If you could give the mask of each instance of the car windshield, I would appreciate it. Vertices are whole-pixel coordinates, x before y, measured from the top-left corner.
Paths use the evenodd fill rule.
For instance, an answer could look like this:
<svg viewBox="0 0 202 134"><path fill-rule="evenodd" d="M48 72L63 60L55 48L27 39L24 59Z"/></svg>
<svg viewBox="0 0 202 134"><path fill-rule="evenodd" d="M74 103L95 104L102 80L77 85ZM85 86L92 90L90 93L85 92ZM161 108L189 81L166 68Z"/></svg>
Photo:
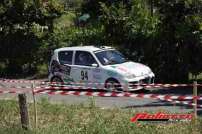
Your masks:
<svg viewBox="0 0 202 134"><path fill-rule="evenodd" d="M95 54L96 56L101 63L101 64L106 65L110 65L123 63L127 61L121 53L115 50L105 50L107 51L95 52Z"/></svg>

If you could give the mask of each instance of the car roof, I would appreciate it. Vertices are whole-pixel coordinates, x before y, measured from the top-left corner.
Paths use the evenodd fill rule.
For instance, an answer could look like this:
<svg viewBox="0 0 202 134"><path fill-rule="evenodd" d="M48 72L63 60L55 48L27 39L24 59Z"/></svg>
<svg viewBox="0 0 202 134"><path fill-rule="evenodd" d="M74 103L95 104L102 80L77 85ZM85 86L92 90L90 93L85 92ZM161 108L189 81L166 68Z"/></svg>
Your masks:
<svg viewBox="0 0 202 134"><path fill-rule="evenodd" d="M112 47L104 46L99 47L93 46L77 46L75 47L65 47L57 49L55 49L55 52L64 51L72 50L72 51L76 50L85 51L92 52L97 51L108 50L112 50L113 48Z"/></svg>

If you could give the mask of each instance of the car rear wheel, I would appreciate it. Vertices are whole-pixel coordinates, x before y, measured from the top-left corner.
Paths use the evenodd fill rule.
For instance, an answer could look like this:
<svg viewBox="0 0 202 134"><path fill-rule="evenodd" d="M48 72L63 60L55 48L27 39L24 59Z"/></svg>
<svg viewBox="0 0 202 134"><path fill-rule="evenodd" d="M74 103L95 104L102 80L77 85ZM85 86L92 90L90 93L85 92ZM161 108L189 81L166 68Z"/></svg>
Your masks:
<svg viewBox="0 0 202 134"><path fill-rule="evenodd" d="M59 82L57 83L63 82L61 78L59 77L53 77L51 81L52 82Z"/></svg>
<svg viewBox="0 0 202 134"><path fill-rule="evenodd" d="M120 83L116 80L114 79L110 79L108 80L107 80L105 84L105 88L110 91L118 91L122 90L121 87Z"/></svg>

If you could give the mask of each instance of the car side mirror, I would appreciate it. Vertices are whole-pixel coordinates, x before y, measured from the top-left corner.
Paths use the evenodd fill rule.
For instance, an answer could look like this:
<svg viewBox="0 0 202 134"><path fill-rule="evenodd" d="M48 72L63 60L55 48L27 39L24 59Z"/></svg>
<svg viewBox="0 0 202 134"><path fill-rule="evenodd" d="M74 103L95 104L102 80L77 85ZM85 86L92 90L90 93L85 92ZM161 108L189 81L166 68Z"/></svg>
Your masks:
<svg viewBox="0 0 202 134"><path fill-rule="evenodd" d="M98 64L94 63L90 65L93 67L98 67Z"/></svg>

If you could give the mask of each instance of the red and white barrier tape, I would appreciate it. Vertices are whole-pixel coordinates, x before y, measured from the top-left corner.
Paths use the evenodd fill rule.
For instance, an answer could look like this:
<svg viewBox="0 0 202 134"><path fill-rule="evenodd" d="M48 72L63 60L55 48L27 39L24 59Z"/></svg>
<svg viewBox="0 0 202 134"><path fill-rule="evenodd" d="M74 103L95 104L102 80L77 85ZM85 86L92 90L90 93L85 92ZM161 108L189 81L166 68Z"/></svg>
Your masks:
<svg viewBox="0 0 202 134"><path fill-rule="evenodd" d="M103 88L103 85L88 85L90 84L82 85L60 85L59 85L54 84L49 86L52 86L52 89L105 89L106 91L106 88ZM130 86L130 88L132 88L136 89L138 87L149 89L150 88L162 88L177 87L181 87L183 86L169 85L168 84L162 85L153 85L150 84L146 85L134 85L134 87ZM25 88L29 89L33 87L29 86L16 86L10 85L12 86L6 86L8 87L20 89L21 88ZM186 87L185 85L184 87Z"/></svg>
<svg viewBox="0 0 202 134"><path fill-rule="evenodd" d="M192 84L141 84L139 85L145 88L164 88L177 87L190 87L194 85ZM197 86L202 86L198 84Z"/></svg>
<svg viewBox="0 0 202 134"><path fill-rule="evenodd" d="M0 79L0 82L11 83L43 83L43 81L35 80L19 80L5 79Z"/></svg>
<svg viewBox="0 0 202 134"><path fill-rule="evenodd" d="M180 101L185 100L191 100L193 99L202 100L202 97L200 96L181 96L171 95L167 95L151 94L136 94L140 96L138 97L147 98L154 98L152 97L161 98L167 99L182 100ZM53 87L49 86L51 87L45 87L46 90L63 90L78 89L92 90L94 89L90 87L82 88L84 87ZM95 89L96 89L98 88L93 88ZM108 89L103 89L106 90Z"/></svg>
<svg viewBox="0 0 202 134"><path fill-rule="evenodd" d="M8 86L10 87L6 87L9 88L22 89L32 89L32 87L30 86Z"/></svg>
<svg viewBox="0 0 202 134"><path fill-rule="evenodd" d="M194 100L192 99L202 100L202 97L200 96L175 96L167 95L151 94L136 94L125 92L121 93L113 92L97 92L81 91L54 91L46 90L42 92L55 95L57 94L66 95L89 95L93 96L108 97L130 97L147 98L152 98L164 100L181 100L179 101L188 100ZM45 88L48 89L50 88Z"/></svg>
<svg viewBox="0 0 202 134"><path fill-rule="evenodd" d="M85 96L89 96L110 97L124 97L141 98L150 98L154 99L167 101L172 102L179 104L190 105L188 106L193 106L196 104L189 102L179 101L165 98L163 97L159 97L155 95L152 96L151 94L147 95L144 95L144 96L140 94L124 93L106 92L88 92L82 91L84 92L74 91L52 91L46 90L44 91L36 91L35 93L45 94L54 95L68 95ZM202 107L202 105L197 105L197 107Z"/></svg>
<svg viewBox="0 0 202 134"><path fill-rule="evenodd" d="M0 90L0 94L17 94L26 93L26 91L20 90Z"/></svg>
<svg viewBox="0 0 202 134"><path fill-rule="evenodd" d="M136 88L138 85L138 87L149 88L164 88L179 87L193 87L193 84L127 84L123 83L121 84L115 84L113 85L121 86L123 87L128 86ZM47 84L54 85L58 86L57 85L61 86L72 85L90 86L94 87L98 86L102 86L106 84L104 83L75 83L77 82L73 83L66 83L50 82L42 82L42 84L46 84L45 83ZM197 84L197 86L201 87L202 85L202 84Z"/></svg>
<svg viewBox="0 0 202 134"><path fill-rule="evenodd" d="M172 102L179 104L183 104L187 105L192 106L196 105L194 103L182 101L183 100L190 100L195 99L202 100L202 97L198 96L175 96L165 95L147 94L134 94L126 92L121 93L111 92L96 92L82 91L84 92L78 91L60 91L46 90L51 88L47 87L46 87L42 89L41 87L36 87L34 91L34 94L41 94L58 95L68 95L85 96L92 96L109 97L124 97L141 98L146 98L162 100ZM0 90L0 94L12 94L29 93L33 91L28 90ZM197 107L202 107L202 105L197 105ZM178 100L173 100L176 99ZM179 100L181 101L178 101Z"/></svg>
<svg viewBox="0 0 202 134"><path fill-rule="evenodd" d="M45 82L37 80L15 80L3 79L1 80L0 81L0 82L15 83L33 83L48 84L52 84L67 85L67 84L70 85L68 84L75 85L79 85L94 86L104 85L106 83L94 83L90 82L88 83L72 82L68 83L64 82ZM136 87L137 86L141 86L145 88L162 88L177 87L189 87L194 85L192 84L157 84L159 83L155 84L144 84L146 83L138 84L133 84L119 83L121 84L117 84L117 86L121 86L119 85L126 86L132 86ZM202 86L202 84L197 84L197 86Z"/></svg>
<svg viewBox="0 0 202 134"><path fill-rule="evenodd" d="M155 84L154 83L152 84L141 83L143 84L139 83L135 84L118 83L120 84L115 84L113 85L122 86L142 86L146 88L151 88L151 87L155 88L166 87L164 88L173 87L186 87L193 86L193 84L157 84L159 83ZM59 85L80 85L93 86L100 85L104 85L107 83L91 83L91 82L89 83L85 82L87 83L75 82L66 83L64 82L42 82L42 84L46 84ZM202 86L202 84L197 84L197 86Z"/></svg>
<svg viewBox="0 0 202 134"><path fill-rule="evenodd" d="M196 104L192 103L191 101L189 102L185 101L181 101L169 99L165 99L165 100L163 98L162 100L170 102L178 104L181 104L191 106L195 106ZM202 105L197 104L197 106L198 107L202 108ZM160 100L161 100L161 99L160 98Z"/></svg>
<svg viewBox="0 0 202 134"><path fill-rule="evenodd" d="M138 95L138 97L145 98L152 98L156 97L154 98L165 99L180 100L182 101L183 100L194 100L192 99L202 100L202 97L200 96L181 96L171 95L167 95L151 94L132 94L134 95ZM68 85L70 86L57 87L59 86L55 87L54 86L40 87L34 87L34 89L38 89L53 90L93 90L98 89L100 88L91 87L75 86L74 86ZM8 88L11 89L9 88L13 89L32 89L32 87L30 86L20 86L12 87L12 86ZM106 89L101 89L104 90L108 90ZM123 93L125 93L124 91Z"/></svg>
<svg viewBox="0 0 202 134"><path fill-rule="evenodd" d="M106 88L92 87L78 86L69 85L67 86L50 86L44 87L45 89L50 90L94 90L98 89L103 90L108 90Z"/></svg>
<svg viewBox="0 0 202 134"><path fill-rule="evenodd" d="M194 100L192 99L202 100L202 97L200 96L178 96L172 95L174 96L170 95L166 95L152 94L137 94L139 98L154 98L166 100L172 99L170 100L181 100L179 101L188 100Z"/></svg>
<svg viewBox="0 0 202 134"><path fill-rule="evenodd" d="M34 88L42 88L50 90L96 90L97 89L108 90L104 88L94 87L90 87L80 86L68 85L66 86L49 86L43 87L45 86L37 87ZM4 88L11 89L11 88L14 89L31 89L34 87L30 86L7 86Z"/></svg>
<svg viewBox="0 0 202 134"><path fill-rule="evenodd" d="M87 93L91 94L92 93L93 95L102 96L104 95L105 96L118 97L132 95L133 97L136 96L140 98L155 98L162 99L166 100L164 99L181 100L179 101L188 100L194 100L192 99L202 100L202 96L184 96L168 95L151 94L136 94L125 92L120 93L114 92L91 92L87 91ZM42 91L46 92L52 92L56 93L65 92L73 93L71 92L79 93L83 91L56 91L59 90L73 90L71 89L78 90L76 89L80 90L84 89L86 90L90 89L88 90L94 90L90 87L88 88L78 87L80 86L75 87L77 86L67 87L53 87L49 86L51 87L37 87L33 88L37 91L37 90L40 91L39 89L45 89ZM15 90L11 91L14 92L14 91ZM83 93L85 93L84 91Z"/></svg>
<svg viewBox="0 0 202 134"><path fill-rule="evenodd" d="M2 88L11 89L33 89L33 87L31 86L7 86ZM38 89L47 88L43 86L42 86L40 87L34 87L34 89ZM0 88L1 90L1 86Z"/></svg>
<svg viewBox="0 0 202 134"><path fill-rule="evenodd" d="M12 88L8 90L4 90L0 88L0 94L17 94L28 93L37 92L42 91L40 92L47 90L40 87L36 87L35 90L20 90L12 89Z"/></svg>

